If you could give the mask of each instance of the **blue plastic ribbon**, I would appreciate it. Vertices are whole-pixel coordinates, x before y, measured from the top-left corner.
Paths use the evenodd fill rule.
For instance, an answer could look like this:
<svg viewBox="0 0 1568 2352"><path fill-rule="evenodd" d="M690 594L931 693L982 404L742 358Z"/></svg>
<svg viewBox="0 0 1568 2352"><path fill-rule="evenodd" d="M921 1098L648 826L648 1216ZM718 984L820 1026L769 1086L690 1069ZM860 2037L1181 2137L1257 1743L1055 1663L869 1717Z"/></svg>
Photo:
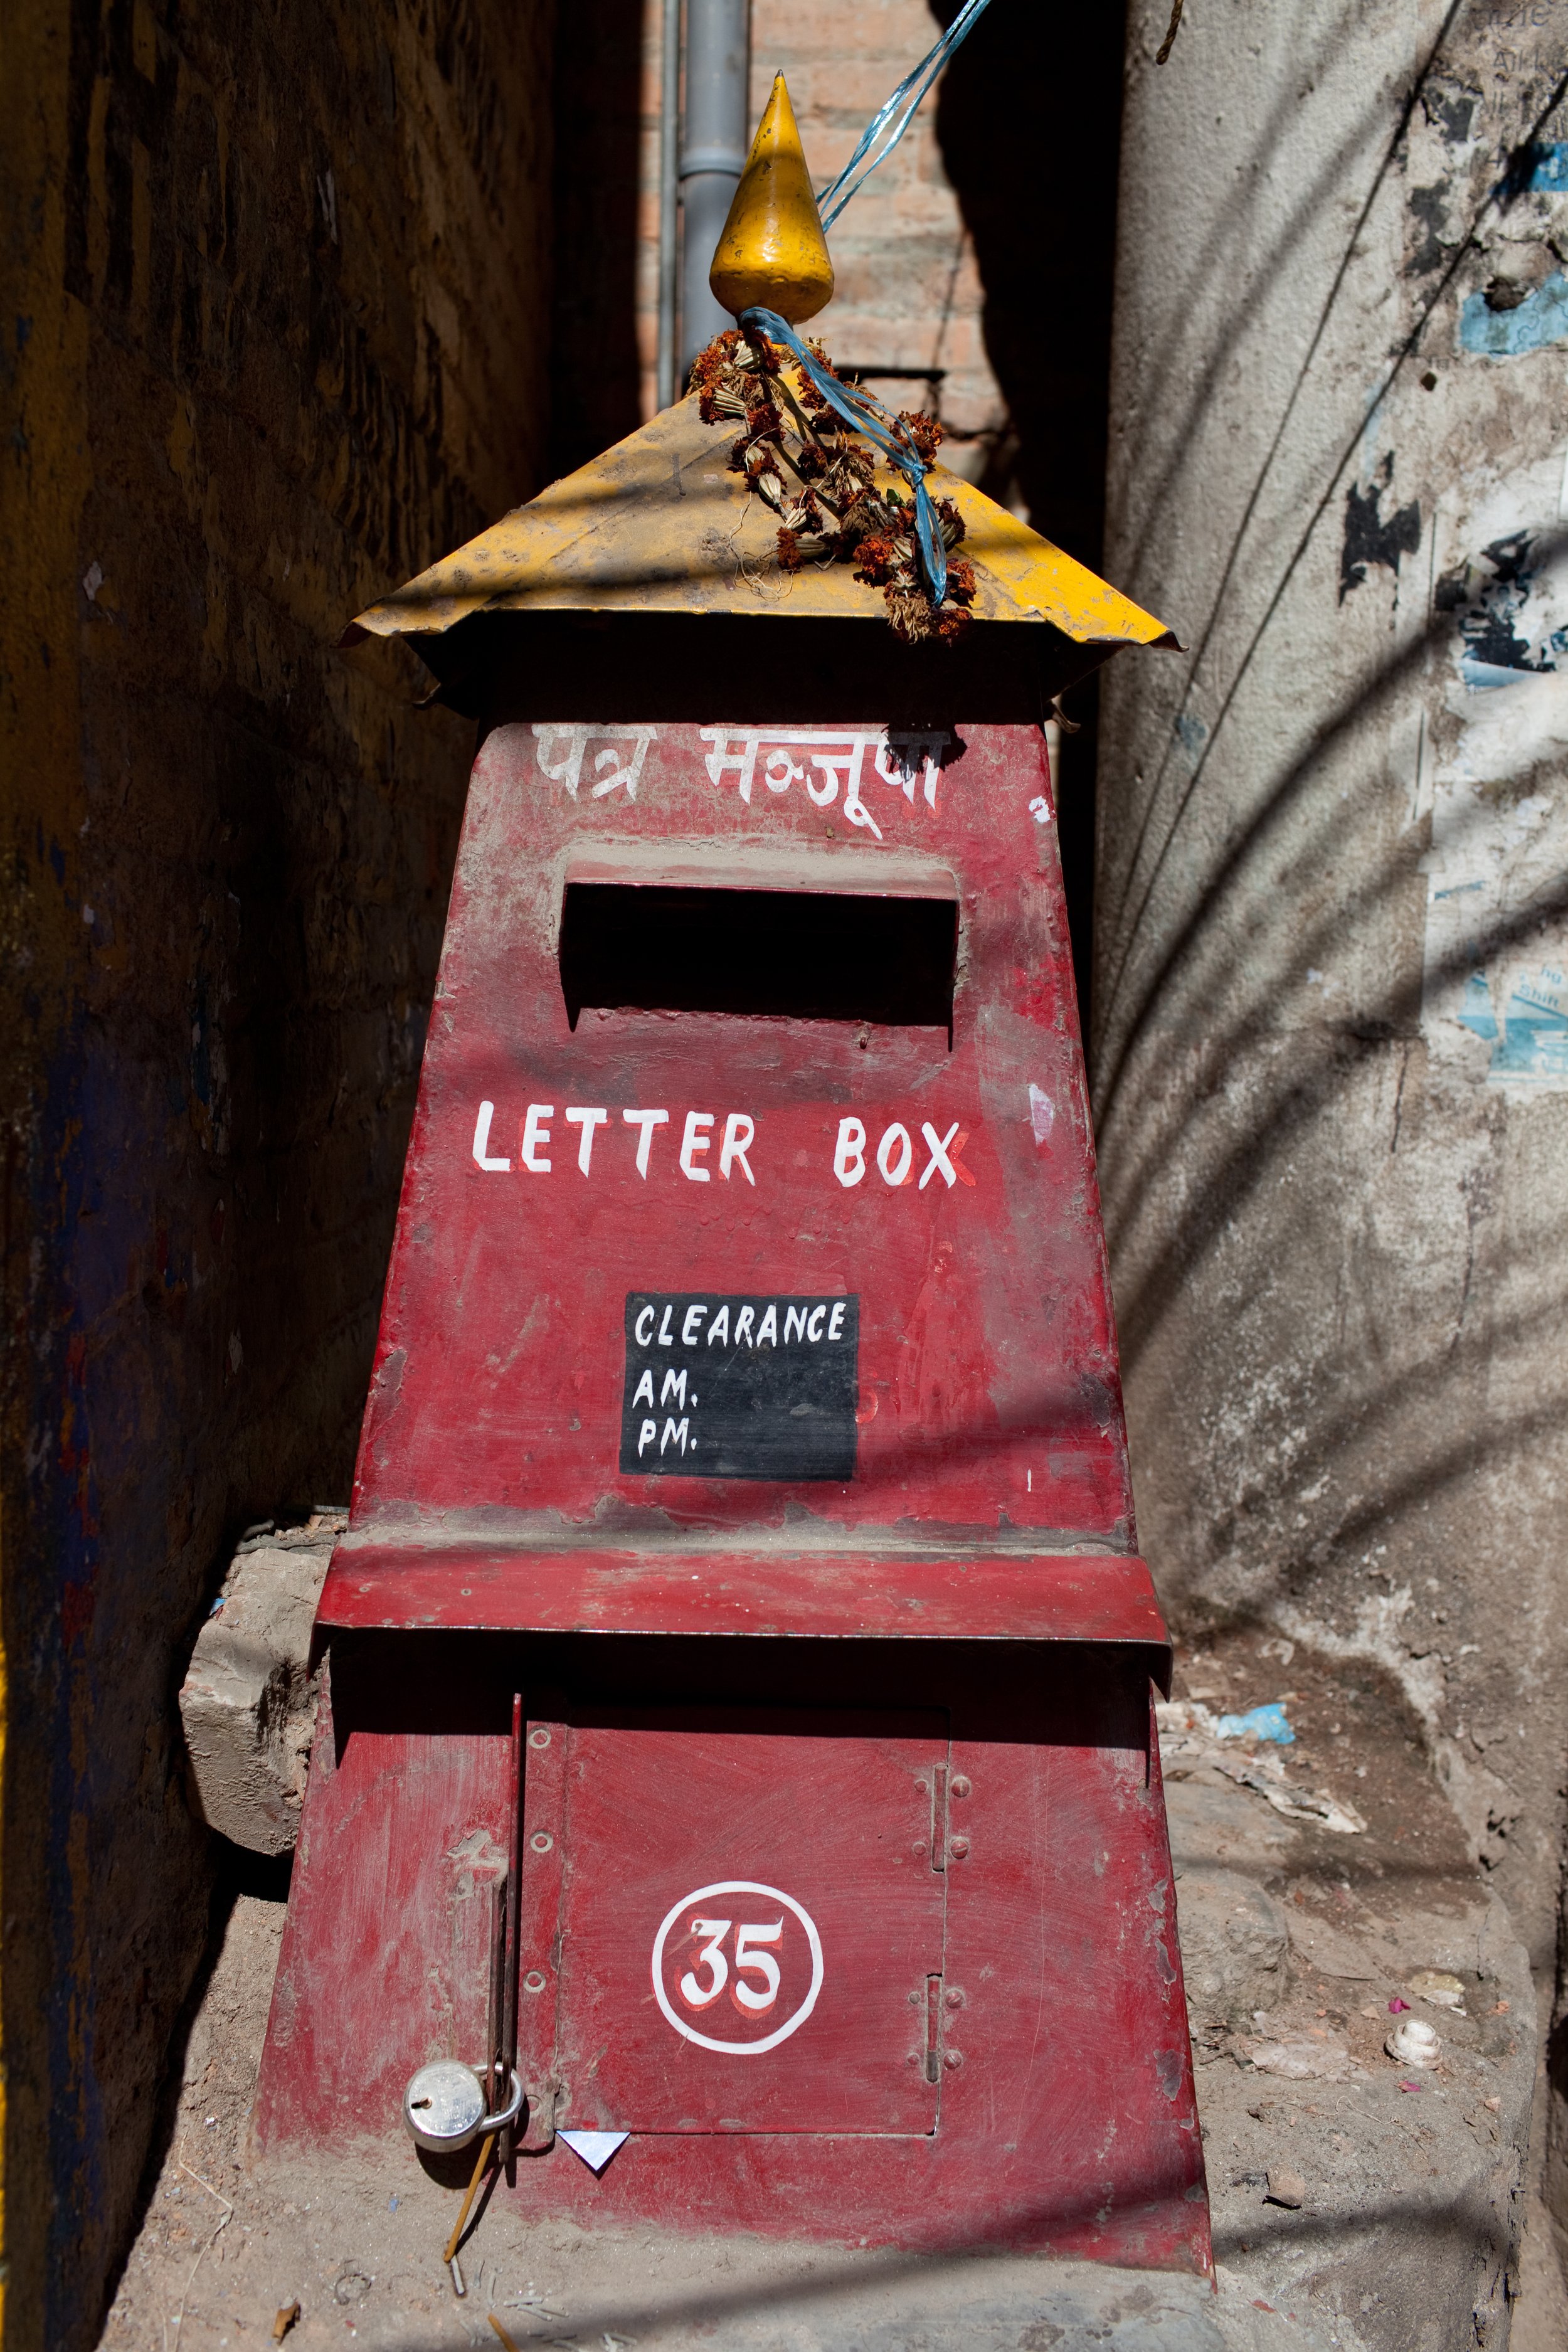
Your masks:
<svg viewBox="0 0 1568 2352"><path fill-rule="evenodd" d="M772 310L753 305L739 314L742 330L786 347L822 398L855 430L868 437L903 475L914 496L917 541L932 604L940 606L946 594L947 565L945 544L925 482L925 464L900 423L868 394L841 383L821 365L786 321Z"/></svg>
<svg viewBox="0 0 1568 2352"><path fill-rule="evenodd" d="M869 175L898 144L930 87L987 5L989 0L964 0L963 6L933 48L893 92L868 127L843 172L817 198L823 229L827 229Z"/></svg>
<svg viewBox="0 0 1568 2352"><path fill-rule="evenodd" d="M1244 1714L1229 1714L1220 1717L1215 1727L1216 1736L1223 1739L1249 1738L1282 1745L1294 1744L1296 1735L1288 1719L1283 1704L1278 1702L1257 1706Z"/></svg>

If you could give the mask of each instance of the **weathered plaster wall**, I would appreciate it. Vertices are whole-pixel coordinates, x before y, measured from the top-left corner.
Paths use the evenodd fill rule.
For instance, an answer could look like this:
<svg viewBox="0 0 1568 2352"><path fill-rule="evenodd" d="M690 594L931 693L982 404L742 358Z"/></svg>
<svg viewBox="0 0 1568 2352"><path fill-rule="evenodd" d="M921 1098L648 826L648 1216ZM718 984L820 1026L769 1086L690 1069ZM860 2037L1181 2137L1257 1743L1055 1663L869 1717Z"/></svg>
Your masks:
<svg viewBox="0 0 1568 2352"><path fill-rule="evenodd" d="M1566 0L1258 8L1248 0L1204 0L1156 70L1164 1L1134 13L1123 154L1108 565L1112 578L1181 629L1192 654L1115 667L1101 764L1095 1061L1101 1154L1144 1545L1178 1616L1256 1619L1338 1654L1380 1660L1414 1700L1438 1771L1552 1992L1568 1695L1563 1517L1568 1357L1563 1342L1568 1160L1568 752L1563 569L1568 207Z"/></svg>
<svg viewBox="0 0 1568 2352"><path fill-rule="evenodd" d="M29 1L0 14L7 138L0 174L5 553L0 693L5 731L5 1278L4 1641L12 1679L4 1848L8 2346L86 2344L132 2221L165 2049L206 1931L207 1860L181 1788L174 1692L226 1537L253 1515L346 1494L470 747L464 723L409 708L410 681L389 666L346 666L331 646L346 616L539 486L546 431L552 9L483 0Z"/></svg>

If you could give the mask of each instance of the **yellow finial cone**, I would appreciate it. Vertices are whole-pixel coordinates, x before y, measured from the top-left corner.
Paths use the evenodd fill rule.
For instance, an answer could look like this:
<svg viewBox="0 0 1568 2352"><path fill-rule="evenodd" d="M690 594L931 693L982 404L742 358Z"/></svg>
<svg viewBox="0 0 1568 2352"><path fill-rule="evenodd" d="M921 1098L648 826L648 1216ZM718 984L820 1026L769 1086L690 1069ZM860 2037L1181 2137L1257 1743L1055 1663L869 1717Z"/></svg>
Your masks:
<svg viewBox="0 0 1568 2352"><path fill-rule="evenodd" d="M771 308L793 325L810 319L824 308L834 291L834 275L785 81L780 73L775 81L715 252L709 280L715 298L734 316L753 304Z"/></svg>

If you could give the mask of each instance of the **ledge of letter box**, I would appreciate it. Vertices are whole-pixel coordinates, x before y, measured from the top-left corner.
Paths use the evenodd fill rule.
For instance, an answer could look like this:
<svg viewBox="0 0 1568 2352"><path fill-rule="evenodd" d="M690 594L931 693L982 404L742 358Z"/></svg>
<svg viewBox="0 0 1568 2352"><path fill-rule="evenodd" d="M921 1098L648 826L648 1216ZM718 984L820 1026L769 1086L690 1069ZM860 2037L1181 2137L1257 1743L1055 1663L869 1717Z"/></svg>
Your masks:
<svg viewBox="0 0 1568 2352"><path fill-rule="evenodd" d="M574 845L565 863L564 885L602 883L625 886L710 887L725 885L745 888L960 900L960 887L951 864L898 849L873 850L863 845L761 847L749 844L742 862L731 842L651 842L590 847Z"/></svg>
<svg viewBox="0 0 1568 2352"><path fill-rule="evenodd" d="M605 1549L554 1550L353 1534L337 1547L317 1613L321 1628L779 1635L1122 1643L1150 1648L1152 1677L1169 1690L1169 1640L1146 1564L1140 1558L1107 1553L920 1560L852 1553L803 1559L767 1551L646 1555Z"/></svg>

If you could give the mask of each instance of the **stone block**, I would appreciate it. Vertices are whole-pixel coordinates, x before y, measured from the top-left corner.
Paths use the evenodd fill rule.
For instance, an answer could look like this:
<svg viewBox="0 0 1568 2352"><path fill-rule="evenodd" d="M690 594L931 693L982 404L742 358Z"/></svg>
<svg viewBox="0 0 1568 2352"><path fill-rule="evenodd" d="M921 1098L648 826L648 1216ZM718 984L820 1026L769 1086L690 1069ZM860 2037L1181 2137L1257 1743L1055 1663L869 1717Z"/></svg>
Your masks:
<svg viewBox="0 0 1568 2352"><path fill-rule="evenodd" d="M335 1542L346 1525L346 1513L317 1513L302 1528L258 1532L241 1543L231 1563L218 1603L201 1629L180 1695L180 1709L190 1767L189 1785L195 1808L206 1823L237 1844L268 1856L291 1851L296 1842L314 1724L317 1677L311 1670L310 1642L316 1607Z"/></svg>

